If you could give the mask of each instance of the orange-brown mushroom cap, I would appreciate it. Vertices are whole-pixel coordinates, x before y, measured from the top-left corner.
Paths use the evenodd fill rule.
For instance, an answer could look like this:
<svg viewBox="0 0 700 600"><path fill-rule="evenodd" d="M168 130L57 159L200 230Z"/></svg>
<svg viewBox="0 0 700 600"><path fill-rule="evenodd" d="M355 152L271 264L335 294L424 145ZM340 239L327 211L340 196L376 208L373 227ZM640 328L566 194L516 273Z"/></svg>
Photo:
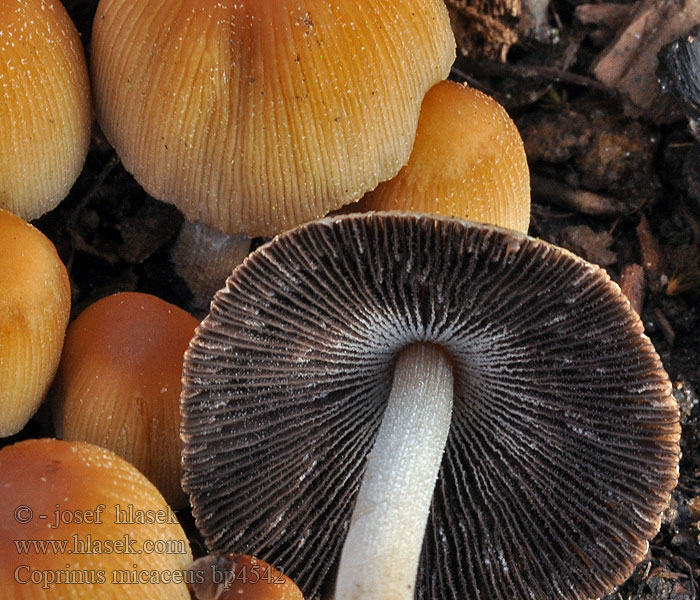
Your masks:
<svg viewBox="0 0 700 600"><path fill-rule="evenodd" d="M111 452L90 444L49 439L31 439L0 449L0 549L3 559L0 568L0 584L3 600L190 600L184 576L192 558L188 541L181 526L156 488L134 467ZM40 540L36 546L28 540Z"/></svg>
<svg viewBox="0 0 700 600"><path fill-rule="evenodd" d="M197 559L190 568L192 584L191 588L197 600L304 600L302 593L292 580L275 567L251 555L239 554L210 555Z"/></svg>
<svg viewBox="0 0 700 600"><path fill-rule="evenodd" d="M0 4L0 208L5 208L29 220L36 218L56 206L68 193L82 168L89 145L92 111L87 66L80 38L63 5L57 0L3 0Z"/></svg>
<svg viewBox="0 0 700 600"><path fill-rule="evenodd" d="M176 0L101 0L93 29L91 60L97 119L126 167L152 196L176 204L190 220L203 222L228 233L271 235L351 202L393 175L407 162L417 126L421 100L430 86L447 76L456 50L447 12L442 0L370 0L362 3L321 0Z"/></svg>
<svg viewBox="0 0 700 600"><path fill-rule="evenodd" d="M458 217L499 226L527 233L530 215L530 196L529 171L523 142L515 124L500 104L482 92L454 82L444 81L432 86L423 100L416 137L409 163L392 179L380 184L351 209L359 212L392 210L411 211Z"/></svg>
<svg viewBox="0 0 700 600"><path fill-rule="evenodd" d="M170 504L179 509L187 503L180 485L179 401L183 355L198 323L197 319L181 309L149 294L124 292L102 298L83 311L68 327L63 354L51 392L57 434L64 439L90 442L112 450L136 466L159 488Z"/></svg>
<svg viewBox="0 0 700 600"><path fill-rule="evenodd" d="M0 437L6 437L19 431L36 411L44 397L58 366L70 313L71 295L68 274L51 241L34 227L19 217L0 208Z"/></svg>

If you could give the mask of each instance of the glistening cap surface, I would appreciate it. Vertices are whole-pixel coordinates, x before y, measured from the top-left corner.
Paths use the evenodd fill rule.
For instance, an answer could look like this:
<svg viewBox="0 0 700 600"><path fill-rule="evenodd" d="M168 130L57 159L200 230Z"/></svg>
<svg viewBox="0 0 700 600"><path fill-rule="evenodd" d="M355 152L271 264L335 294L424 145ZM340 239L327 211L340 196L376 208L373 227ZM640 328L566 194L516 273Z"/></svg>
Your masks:
<svg viewBox="0 0 700 600"><path fill-rule="evenodd" d="M387 211L392 210L422 212L463 218L527 233L530 217L530 192L529 171L523 142L515 124L500 104L482 92L451 81L442 81L431 88L423 99L416 137L408 164L392 179L381 183L354 205L345 208L345 212Z"/></svg>
<svg viewBox="0 0 700 600"><path fill-rule="evenodd" d="M185 483L199 527L211 550L254 553L295 579L307 598L319 598L341 550L368 453L380 423L392 382L392 365L401 349L418 340L440 344L454 360L454 406L450 432L434 493L420 563L416 598L447 599L596 598L627 578L645 552L677 478L679 428L677 407L660 361L629 304L604 271L548 243L463 221L386 213L325 219L282 235L253 253L230 277L186 352L182 397Z"/></svg>
<svg viewBox="0 0 700 600"><path fill-rule="evenodd" d="M97 120L127 168L153 197L176 204L189 219L229 233L269 236L340 207L396 174L409 157L416 130L421 100L430 86L447 76L455 55L455 44L446 9L442 0L368 0L364 2L316 0L101 0L95 20L91 57Z"/></svg>
<svg viewBox="0 0 700 600"><path fill-rule="evenodd" d="M66 196L81 171L89 147L92 110L87 67L80 37L63 5L57 0L3 0L0 4L0 206L28 220L37 218L54 207Z"/></svg>

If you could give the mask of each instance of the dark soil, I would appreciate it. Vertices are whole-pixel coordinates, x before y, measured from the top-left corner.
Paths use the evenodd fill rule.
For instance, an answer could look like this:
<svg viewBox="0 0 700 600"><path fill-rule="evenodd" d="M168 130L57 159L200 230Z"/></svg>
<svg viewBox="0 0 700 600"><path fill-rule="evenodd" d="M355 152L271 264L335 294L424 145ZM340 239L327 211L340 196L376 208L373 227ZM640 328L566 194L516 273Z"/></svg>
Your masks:
<svg viewBox="0 0 700 600"><path fill-rule="evenodd" d="M607 599L614 600L688 600L700 598L700 310L700 146L690 134L681 110L672 123L658 124L653 119L626 117L620 97L590 77L589 66L601 49L600 31L578 24L573 15L574 4L562 0L553 4L560 24L555 42L522 41L509 49L507 63L459 58L452 77L480 87L497 97L514 117L523 135L533 175L532 235L565 247L605 267L617 282L623 271L633 279L625 288L642 305L641 318L672 380L681 407L683 431L680 479L658 535L650 544L649 554L631 578ZM34 223L53 240L69 270L73 289L73 316L100 297L117 291L134 290L151 293L192 312L191 293L174 271L169 254L183 219L175 208L148 197L123 167L96 126L86 165L70 195L60 206ZM87 45L97 0L63 0ZM51 435L36 418L20 436ZM193 534L195 555L204 551ZM563 188L572 198L562 199Z"/></svg>

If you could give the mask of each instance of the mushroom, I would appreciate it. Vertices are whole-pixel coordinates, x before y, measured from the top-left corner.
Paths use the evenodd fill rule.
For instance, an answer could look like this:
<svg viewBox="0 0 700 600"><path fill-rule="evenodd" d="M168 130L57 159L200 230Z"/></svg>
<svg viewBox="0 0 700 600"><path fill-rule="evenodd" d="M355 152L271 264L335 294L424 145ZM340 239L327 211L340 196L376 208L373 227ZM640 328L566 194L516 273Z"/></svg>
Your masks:
<svg viewBox="0 0 700 600"><path fill-rule="evenodd" d="M36 411L44 398L58 366L70 313L71 293L68 274L52 243L44 234L21 218L0 208L0 438L19 432Z"/></svg>
<svg viewBox="0 0 700 600"><path fill-rule="evenodd" d="M115 452L137 467L156 485L174 508L181 508L188 503L180 485L179 399L181 390L181 375L183 356L198 320L183 310L152 295L132 292L122 292L101 299L86 308L68 327L62 358L50 394L57 435L67 440L79 440L99 445Z"/></svg>
<svg viewBox="0 0 700 600"><path fill-rule="evenodd" d="M196 310L207 310L216 291L220 289L233 268L240 264L250 251L251 239L242 234L228 235L198 223L184 220L171 254L172 261L176 272L186 283L193 296L188 304Z"/></svg>
<svg viewBox="0 0 700 600"><path fill-rule="evenodd" d="M305 600L295 583L274 567L250 555L236 554L215 556L210 555L197 559L189 569L191 583L190 588L197 600Z"/></svg>
<svg viewBox="0 0 700 600"><path fill-rule="evenodd" d="M35 0L3 0L0 4L0 206L28 220L36 218L54 207L66 196L81 171L89 147L92 112L87 66L80 38L64 7L59 1Z"/></svg>
<svg viewBox="0 0 700 600"><path fill-rule="evenodd" d="M351 202L393 175L407 162L416 130L421 100L431 85L446 77L455 56L455 43L445 4L440 0L371 0L364 2L238 0L174 2L162 0L100 0L93 26L91 66L97 120L124 164L151 196L177 205L188 218L228 233L245 233L252 236L271 235Z"/></svg>
<svg viewBox="0 0 700 600"><path fill-rule="evenodd" d="M333 596L338 599L596 598L624 580L645 553L678 477L680 419L667 377L637 315L604 271L564 250L517 233L454 219L386 213L327 218L280 235L251 254L219 291L185 354L182 401L183 487L189 494L198 527L212 552L248 552L284 569L308 599Z"/></svg>
<svg viewBox="0 0 700 600"><path fill-rule="evenodd" d="M192 557L187 537L163 498L147 478L131 465L111 452L91 444L50 439L30 439L0 449L0 548L3 554L0 581L4 600L45 600L49 598L80 600L109 599L132 600L186 600L190 598L185 579Z"/></svg>
<svg viewBox="0 0 700 600"><path fill-rule="evenodd" d="M482 92L455 82L443 81L432 87L423 99L416 137L408 164L392 179L381 183L356 204L346 207L345 212L360 212L393 210L422 212L458 217L508 228L527 233L530 216L530 194L529 171L523 142L515 124L500 104Z"/></svg>

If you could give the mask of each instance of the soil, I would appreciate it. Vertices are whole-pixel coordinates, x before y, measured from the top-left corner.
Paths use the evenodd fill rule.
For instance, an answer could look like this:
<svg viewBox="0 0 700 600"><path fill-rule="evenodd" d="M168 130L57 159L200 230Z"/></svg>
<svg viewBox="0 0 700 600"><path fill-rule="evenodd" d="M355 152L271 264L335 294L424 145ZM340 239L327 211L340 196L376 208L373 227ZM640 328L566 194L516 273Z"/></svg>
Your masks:
<svg viewBox="0 0 700 600"><path fill-rule="evenodd" d="M611 600L688 600L700 598L700 327L700 145L692 136L678 103L665 123L650 114L631 116L622 95L591 77L591 66L615 33L610 26L623 27L624 20L611 20L607 26L585 25L575 18L576 1L557 0L550 8L550 21L558 25L546 34L525 38L507 49L506 62L471 55L458 58L451 78L482 88L502 102L516 121L523 136L533 176L532 235L569 248L590 261L604 266L640 309L642 319L672 381L681 409L683 432L679 482L657 538L650 542L649 553L630 579L607 598ZM96 125L85 167L68 198L60 206L34 223L53 240L70 273L73 291L73 317L98 298L117 291L134 290L151 293L195 313L187 285L174 271L169 254L183 220L177 209L148 197L123 167ZM87 47L97 0L63 0ZM3 445L20 438L52 434L36 417L20 435L4 441ZM195 555L204 553L188 515L181 515L192 532ZM620 1L616 9L630 6Z"/></svg>

